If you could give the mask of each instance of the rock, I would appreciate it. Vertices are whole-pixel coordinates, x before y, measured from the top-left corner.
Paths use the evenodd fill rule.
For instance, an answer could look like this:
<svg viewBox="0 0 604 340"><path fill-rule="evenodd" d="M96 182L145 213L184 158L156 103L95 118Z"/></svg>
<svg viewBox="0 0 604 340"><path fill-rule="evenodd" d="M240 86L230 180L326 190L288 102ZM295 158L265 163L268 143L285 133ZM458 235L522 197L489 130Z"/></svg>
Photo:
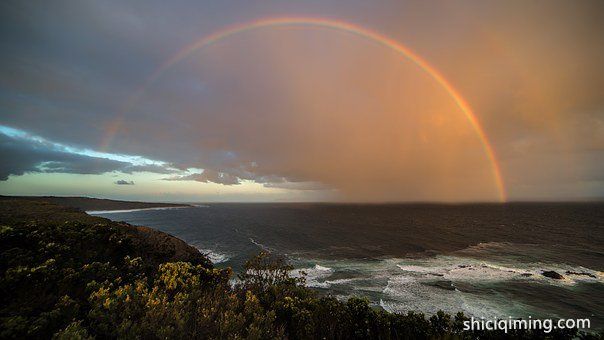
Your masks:
<svg viewBox="0 0 604 340"><path fill-rule="evenodd" d="M542 274L543 276L554 279L561 280L559 279L564 279L564 276L554 271L543 271Z"/></svg>
<svg viewBox="0 0 604 340"><path fill-rule="evenodd" d="M455 286L449 281L438 281L430 284L431 286L439 288L446 290L453 291L455 290Z"/></svg>
<svg viewBox="0 0 604 340"><path fill-rule="evenodd" d="M570 271L566 271L566 274L569 275L574 275L587 276L593 278L598 278L593 274L585 272L578 272Z"/></svg>
<svg viewBox="0 0 604 340"><path fill-rule="evenodd" d="M532 276L532 273L522 273L521 276L528 277Z"/></svg>

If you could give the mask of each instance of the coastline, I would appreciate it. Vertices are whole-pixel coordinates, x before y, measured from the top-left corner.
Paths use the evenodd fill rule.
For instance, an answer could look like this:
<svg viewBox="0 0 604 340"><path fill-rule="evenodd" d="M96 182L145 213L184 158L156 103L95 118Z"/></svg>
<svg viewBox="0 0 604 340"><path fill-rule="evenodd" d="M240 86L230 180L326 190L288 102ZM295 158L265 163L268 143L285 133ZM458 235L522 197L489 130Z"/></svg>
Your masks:
<svg viewBox="0 0 604 340"><path fill-rule="evenodd" d="M170 207L172 206L164 207L142 208L137 209L133 209L111 210L87 210L84 212L90 215L100 215L104 214L121 213L126 213L139 211L160 210L166 210L179 209L190 208L194 206L189 205L187 206L182 206Z"/></svg>
<svg viewBox="0 0 604 340"><path fill-rule="evenodd" d="M189 204L153 202L127 201L86 197L43 196L0 196L0 201L14 200L43 202L78 209L87 212L100 213L98 212L133 211L147 209L157 209L176 208L193 207Z"/></svg>

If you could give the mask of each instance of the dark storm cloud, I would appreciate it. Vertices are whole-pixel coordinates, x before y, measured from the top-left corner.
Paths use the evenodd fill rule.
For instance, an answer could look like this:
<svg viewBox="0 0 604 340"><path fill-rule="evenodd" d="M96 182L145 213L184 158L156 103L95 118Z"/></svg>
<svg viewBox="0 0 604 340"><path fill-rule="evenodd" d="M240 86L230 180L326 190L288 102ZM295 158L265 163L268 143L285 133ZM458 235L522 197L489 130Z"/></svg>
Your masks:
<svg viewBox="0 0 604 340"><path fill-rule="evenodd" d="M135 184L134 181L120 180L119 180L114 183L117 185L133 185Z"/></svg>
<svg viewBox="0 0 604 340"><path fill-rule="evenodd" d="M3 134L0 134L0 172L0 180L4 181L8 179L9 175L21 175L32 172L59 173L90 174L100 174L126 168L131 165L130 163L101 158L75 154L59 150L54 149L46 143L42 142L13 138Z"/></svg>
<svg viewBox="0 0 604 340"><path fill-rule="evenodd" d="M147 164L140 165L118 160L92 156L71 151L60 145L32 136L15 137L0 133L0 171L0 180L5 181L11 175L22 175L26 173L61 173L84 174L101 174L116 171L130 174L138 172L148 172L164 174L173 174L181 172L167 165Z"/></svg>

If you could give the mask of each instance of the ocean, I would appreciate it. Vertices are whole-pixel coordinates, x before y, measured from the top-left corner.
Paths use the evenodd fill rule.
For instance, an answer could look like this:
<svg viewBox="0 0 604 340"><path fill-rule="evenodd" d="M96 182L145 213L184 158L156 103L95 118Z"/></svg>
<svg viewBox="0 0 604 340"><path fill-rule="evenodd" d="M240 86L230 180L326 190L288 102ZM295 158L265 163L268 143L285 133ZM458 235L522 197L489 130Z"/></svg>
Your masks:
<svg viewBox="0 0 604 340"><path fill-rule="evenodd" d="M206 254L219 267L232 267L237 273L249 257L264 249L285 256L296 269L291 275L298 275L298 270L306 271L306 284L322 293L345 299L351 296L367 297L373 305L395 312L419 311L429 314L442 310L452 313L462 311L468 315L487 318L591 318L592 328L604 328L604 203L555 203L453 204L228 204L201 204L190 208L110 212L98 212L93 214L114 220L152 227L182 239ZM560 280L543 276L542 271L555 271L565 277Z"/></svg>

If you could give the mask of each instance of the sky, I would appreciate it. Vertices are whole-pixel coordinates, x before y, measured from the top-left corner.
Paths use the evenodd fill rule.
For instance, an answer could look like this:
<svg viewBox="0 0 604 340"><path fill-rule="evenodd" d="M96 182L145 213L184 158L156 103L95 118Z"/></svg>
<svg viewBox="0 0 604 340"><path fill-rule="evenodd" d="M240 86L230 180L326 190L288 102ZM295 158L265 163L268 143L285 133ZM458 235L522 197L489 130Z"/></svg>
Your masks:
<svg viewBox="0 0 604 340"><path fill-rule="evenodd" d="M602 199L604 188L604 3L597 1L317 1L2 1L0 12L0 194L81 196L152 201L191 202L274 202L297 201L395 202L436 201L440 202Z"/></svg>

